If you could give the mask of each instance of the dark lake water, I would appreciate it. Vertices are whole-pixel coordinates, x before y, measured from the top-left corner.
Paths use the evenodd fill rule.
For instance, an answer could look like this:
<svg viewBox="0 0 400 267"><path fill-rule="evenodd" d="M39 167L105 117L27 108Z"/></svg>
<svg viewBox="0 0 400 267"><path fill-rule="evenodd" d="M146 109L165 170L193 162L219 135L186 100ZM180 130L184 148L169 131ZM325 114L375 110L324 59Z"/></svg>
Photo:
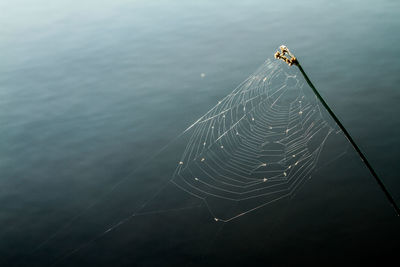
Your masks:
<svg viewBox="0 0 400 267"><path fill-rule="evenodd" d="M253 265L283 266L292 265L345 265L386 264L395 260L400 238L400 220L370 173L339 132L338 141L324 147L310 178L292 194L225 223L220 221L263 204L268 200L239 206L193 196L171 182L181 179L174 174L191 136L185 130L227 95L269 58L281 44L286 44L299 59L310 78L365 154L396 202L400 204L399 156L400 70L399 53L400 5L399 1L175 1L40 1L4 1L0 3L2 13L0 20L0 266L150 266Z"/></svg>

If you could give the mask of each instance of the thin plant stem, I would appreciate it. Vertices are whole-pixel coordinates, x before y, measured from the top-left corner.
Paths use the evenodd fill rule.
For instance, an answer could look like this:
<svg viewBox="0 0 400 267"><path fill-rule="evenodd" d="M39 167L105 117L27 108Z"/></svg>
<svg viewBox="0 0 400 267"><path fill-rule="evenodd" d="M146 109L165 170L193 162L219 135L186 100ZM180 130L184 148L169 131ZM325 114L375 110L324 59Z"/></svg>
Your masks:
<svg viewBox="0 0 400 267"><path fill-rule="evenodd" d="M280 49L281 51L276 52L275 58L280 59L284 61L289 64L289 66L295 65L297 66L313 92L331 116L342 131L346 137L358 154L363 162L366 166L384 193L386 197L393 207L399 217L400 215L400 210L390 193L387 189L383 182L379 177L374 169L353 139L350 134L346 129L320 94L311 81L308 77L298 60L285 46L281 46ZM290 56L288 58L286 54Z"/></svg>

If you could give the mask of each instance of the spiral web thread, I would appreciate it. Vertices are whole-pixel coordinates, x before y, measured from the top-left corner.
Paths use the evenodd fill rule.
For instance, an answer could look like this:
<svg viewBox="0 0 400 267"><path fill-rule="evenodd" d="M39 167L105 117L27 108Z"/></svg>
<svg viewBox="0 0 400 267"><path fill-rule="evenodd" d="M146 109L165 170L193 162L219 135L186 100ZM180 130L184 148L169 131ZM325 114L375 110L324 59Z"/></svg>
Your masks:
<svg viewBox="0 0 400 267"><path fill-rule="evenodd" d="M310 178L317 165L323 147L331 133L339 134L335 129L335 124L327 120L320 107L318 100L312 95L300 73L295 68L291 68L280 62L267 60L256 72L251 75L240 85L187 129L191 135L173 176L172 182L181 189L194 196L203 200L216 221L226 222L239 217L280 199L292 196L305 181Z"/></svg>

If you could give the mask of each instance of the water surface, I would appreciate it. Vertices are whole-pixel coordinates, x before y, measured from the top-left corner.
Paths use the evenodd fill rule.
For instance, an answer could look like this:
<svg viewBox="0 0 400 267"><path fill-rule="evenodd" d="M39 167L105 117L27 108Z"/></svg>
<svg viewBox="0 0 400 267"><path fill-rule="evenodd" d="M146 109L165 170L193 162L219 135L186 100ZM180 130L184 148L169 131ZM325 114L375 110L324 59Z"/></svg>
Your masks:
<svg viewBox="0 0 400 267"><path fill-rule="evenodd" d="M344 157L316 172L295 196L227 224L216 223L205 207L176 188L164 183L170 179L187 141L183 138L170 142L233 89L275 52L283 42L293 50L316 86L360 146L398 203L400 199L398 153L400 149L399 104L400 63L395 59L399 52L399 4L395 1L287 1L283 3L264 1L110 1L58 2L44 1L17 1L1 3L0 49L2 57L0 65L0 204L0 261L4 266L83 265L163 265L240 264L259 263L276 265L369 263L390 260L399 240L398 219L377 185L351 148ZM163 192L143 212L193 206L197 208L133 217L114 230L102 235L105 231L137 210L162 188ZM155 156L167 144L167 148Z"/></svg>

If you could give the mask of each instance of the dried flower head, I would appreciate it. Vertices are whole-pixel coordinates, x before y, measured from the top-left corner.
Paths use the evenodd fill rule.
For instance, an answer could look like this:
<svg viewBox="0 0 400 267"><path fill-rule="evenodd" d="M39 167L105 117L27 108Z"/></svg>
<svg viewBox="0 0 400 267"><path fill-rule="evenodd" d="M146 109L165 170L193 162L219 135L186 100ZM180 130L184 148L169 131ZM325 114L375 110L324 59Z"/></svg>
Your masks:
<svg viewBox="0 0 400 267"><path fill-rule="evenodd" d="M280 51L275 52L274 56L276 59L280 59L286 62L289 66L296 65L298 64L298 62L296 58L285 45L282 45L279 47Z"/></svg>

